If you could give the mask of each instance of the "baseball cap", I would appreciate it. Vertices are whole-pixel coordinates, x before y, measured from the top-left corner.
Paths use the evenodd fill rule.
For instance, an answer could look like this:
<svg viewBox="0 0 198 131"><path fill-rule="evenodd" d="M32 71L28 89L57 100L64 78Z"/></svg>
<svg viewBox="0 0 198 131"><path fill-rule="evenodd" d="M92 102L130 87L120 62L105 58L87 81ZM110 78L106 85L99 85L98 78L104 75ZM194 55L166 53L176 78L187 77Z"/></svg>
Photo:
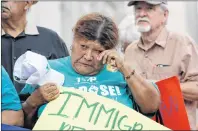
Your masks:
<svg viewBox="0 0 198 131"><path fill-rule="evenodd" d="M60 86L62 86L64 82L64 75L57 71L56 71L50 67L46 58L46 57L31 51L27 51L27 52L23 54L19 57L15 63L14 68L13 74L14 80L20 83L33 84L39 85L41 86L47 83L54 83Z"/></svg>
<svg viewBox="0 0 198 131"><path fill-rule="evenodd" d="M146 2L146 3L154 5L163 4L167 4L167 0L133 0L129 2L128 5L128 6L132 6L136 4L137 2L142 1Z"/></svg>
<svg viewBox="0 0 198 131"><path fill-rule="evenodd" d="M33 2L33 4L35 4L39 1L35 0Z"/></svg>

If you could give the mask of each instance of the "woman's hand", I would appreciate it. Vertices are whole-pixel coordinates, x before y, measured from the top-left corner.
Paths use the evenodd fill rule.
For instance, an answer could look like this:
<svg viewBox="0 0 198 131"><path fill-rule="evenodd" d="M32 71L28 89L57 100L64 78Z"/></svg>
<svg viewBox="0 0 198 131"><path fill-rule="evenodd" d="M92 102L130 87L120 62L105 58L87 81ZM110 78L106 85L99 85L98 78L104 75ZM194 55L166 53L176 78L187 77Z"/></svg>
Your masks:
<svg viewBox="0 0 198 131"><path fill-rule="evenodd" d="M60 93L58 87L57 88L56 84L52 83L48 83L44 85L35 90L28 99L28 104L30 104L34 107L39 106L47 102L49 102L55 99L59 96Z"/></svg>
<svg viewBox="0 0 198 131"><path fill-rule="evenodd" d="M48 83L44 85L39 88L38 89L41 94L42 98L46 101L48 102L53 100L57 98L58 97L60 93L58 87L57 88L56 84L52 83Z"/></svg>
<svg viewBox="0 0 198 131"><path fill-rule="evenodd" d="M106 50L101 53L98 58L98 60L102 60L103 65L104 64L108 64L113 67L119 70L120 72L121 70L121 69L124 65L124 63L123 59L119 56L118 52L114 49L110 50Z"/></svg>
<svg viewBox="0 0 198 131"><path fill-rule="evenodd" d="M50 83L48 83L44 85L35 90L22 105L23 106L23 110L25 118L25 123L26 127L31 128L33 128L34 124L37 121L34 121L33 116L37 115L36 112L39 106L40 106L46 103L47 102L51 101L57 98L59 95L60 94L59 91L58 86L57 88L56 84Z"/></svg>

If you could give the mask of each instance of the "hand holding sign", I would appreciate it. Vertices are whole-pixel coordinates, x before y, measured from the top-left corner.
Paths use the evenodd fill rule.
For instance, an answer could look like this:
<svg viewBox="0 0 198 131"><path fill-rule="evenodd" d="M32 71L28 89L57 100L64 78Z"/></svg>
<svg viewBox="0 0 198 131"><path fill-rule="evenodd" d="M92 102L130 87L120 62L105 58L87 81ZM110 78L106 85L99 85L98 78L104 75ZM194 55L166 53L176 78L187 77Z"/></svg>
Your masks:
<svg viewBox="0 0 198 131"><path fill-rule="evenodd" d="M58 97L60 93L58 88L56 84L52 83L48 83L42 86L38 89L40 92L44 100L48 102L53 100L57 98Z"/></svg>
<svg viewBox="0 0 198 131"><path fill-rule="evenodd" d="M35 90L28 99L29 100L27 100L29 104L34 105L34 107L40 106L41 105L47 102L49 102L55 99L59 96L60 93L58 88L55 84L51 83L48 83L44 85Z"/></svg>
<svg viewBox="0 0 198 131"><path fill-rule="evenodd" d="M50 102L46 107L44 111L33 129L34 130L169 130L169 129L157 123L128 107L122 104L115 101L95 94L82 91L75 89L69 89L65 87L60 90L62 90L60 96L55 100Z"/></svg>

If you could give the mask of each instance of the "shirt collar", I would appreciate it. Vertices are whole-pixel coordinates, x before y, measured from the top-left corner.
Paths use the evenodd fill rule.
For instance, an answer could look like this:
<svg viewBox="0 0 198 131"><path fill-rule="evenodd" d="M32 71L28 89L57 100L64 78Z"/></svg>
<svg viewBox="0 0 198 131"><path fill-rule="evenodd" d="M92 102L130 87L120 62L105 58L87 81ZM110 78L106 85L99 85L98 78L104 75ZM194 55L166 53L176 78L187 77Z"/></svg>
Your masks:
<svg viewBox="0 0 198 131"><path fill-rule="evenodd" d="M2 27L1 32L1 36L5 35L5 32Z"/></svg>
<svg viewBox="0 0 198 131"><path fill-rule="evenodd" d="M155 43L164 48L165 48L167 41L168 36L168 32L166 28L164 28L159 35L156 40Z"/></svg>
<svg viewBox="0 0 198 131"><path fill-rule="evenodd" d="M159 35L155 41L155 42L151 47L155 44L156 44L164 48L165 48L167 42L168 32L166 28L163 28ZM141 37L140 40L137 45L139 45L137 46L143 49L145 49L142 39Z"/></svg>
<svg viewBox="0 0 198 131"><path fill-rule="evenodd" d="M30 22L27 22L25 29L25 34L28 35L39 35L38 29L37 29L36 25ZM1 37L2 36L6 34L4 30L3 29L2 27L1 31L2 29L1 33Z"/></svg>

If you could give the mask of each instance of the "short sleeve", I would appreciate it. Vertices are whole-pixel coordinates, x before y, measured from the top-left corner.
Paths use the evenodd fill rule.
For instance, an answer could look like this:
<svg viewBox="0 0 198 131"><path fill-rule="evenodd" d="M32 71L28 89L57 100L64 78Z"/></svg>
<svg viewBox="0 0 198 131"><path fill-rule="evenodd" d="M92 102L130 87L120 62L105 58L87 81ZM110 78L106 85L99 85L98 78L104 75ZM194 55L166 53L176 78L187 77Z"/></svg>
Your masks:
<svg viewBox="0 0 198 131"><path fill-rule="evenodd" d="M2 76L1 83L2 81L1 96L2 94L1 99L2 97L1 106L2 106L1 111L8 110L13 110L17 111L22 109L21 103L19 97L13 84L11 80L10 79L8 74L4 68L3 66L1 70L2 72Z"/></svg>

